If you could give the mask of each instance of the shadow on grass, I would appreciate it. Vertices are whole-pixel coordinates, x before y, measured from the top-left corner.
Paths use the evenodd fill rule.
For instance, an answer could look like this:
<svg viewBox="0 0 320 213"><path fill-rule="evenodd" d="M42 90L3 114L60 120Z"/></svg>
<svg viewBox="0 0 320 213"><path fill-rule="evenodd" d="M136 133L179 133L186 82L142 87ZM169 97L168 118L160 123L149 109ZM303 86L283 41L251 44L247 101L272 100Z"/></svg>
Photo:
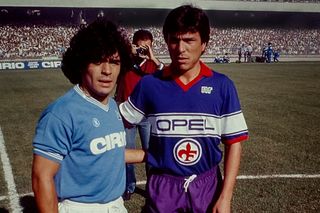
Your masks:
<svg viewBox="0 0 320 213"><path fill-rule="evenodd" d="M29 195L30 196L25 196L21 198L20 199L20 204L23 209L22 213L38 213L35 200L34 197Z"/></svg>

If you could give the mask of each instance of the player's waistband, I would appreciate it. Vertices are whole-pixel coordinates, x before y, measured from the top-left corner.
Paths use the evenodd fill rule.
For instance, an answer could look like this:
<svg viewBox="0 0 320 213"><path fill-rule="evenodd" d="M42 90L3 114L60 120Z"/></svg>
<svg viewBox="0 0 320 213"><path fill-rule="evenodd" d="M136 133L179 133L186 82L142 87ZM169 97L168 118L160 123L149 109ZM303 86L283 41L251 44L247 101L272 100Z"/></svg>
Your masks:
<svg viewBox="0 0 320 213"><path fill-rule="evenodd" d="M221 177L220 170L219 166L214 166L209 170L199 174L192 174L189 176L181 176L172 174L167 171L159 169L151 168L149 172L150 175L158 175L170 178L170 179L175 181L184 182L191 177L193 177L192 180L193 182L201 181L206 178L214 176L215 178L217 175L219 179Z"/></svg>
<svg viewBox="0 0 320 213"><path fill-rule="evenodd" d="M107 203L86 203L78 202L66 199L58 203L60 203L64 205L74 206L86 208L92 208L97 209L107 207L113 206L118 203L123 203L123 200L121 196L120 197L114 200Z"/></svg>

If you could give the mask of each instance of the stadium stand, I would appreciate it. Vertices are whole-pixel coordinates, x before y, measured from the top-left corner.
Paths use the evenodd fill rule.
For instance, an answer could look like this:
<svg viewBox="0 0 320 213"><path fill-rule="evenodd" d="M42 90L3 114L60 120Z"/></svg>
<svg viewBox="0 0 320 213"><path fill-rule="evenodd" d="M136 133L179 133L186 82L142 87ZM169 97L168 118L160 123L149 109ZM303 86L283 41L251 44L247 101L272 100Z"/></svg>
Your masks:
<svg viewBox="0 0 320 213"><path fill-rule="evenodd" d="M268 28L243 28L239 27L223 28L217 28L211 27L211 39L205 54L212 55L237 54L238 47L243 43L247 44L251 42L253 49L253 55L262 55L262 48L270 41L273 45L274 49L276 49L283 55L320 55L320 29L304 29L280 28L276 29ZM0 57L4 59L27 58L56 57L61 57L61 55L67 47L69 40L78 29L76 26L58 25L53 26L41 25L2 25L0 28L0 35L2 39L0 41ZM157 55L164 55L168 54L164 40L162 35L162 31L161 27L150 26L146 28L154 34L154 50ZM125 27L124 30L130 37L139 27Z"/></svg>
<svg viewBox="0 0 320 213"><path fill-rule="evenodd" d="M0 7L0 60L31 59L41 59L46 57L59 59L68 46L69 40L81 25L81 20L86 20L89 22L96 18L98 14L103 14L108 18L118 23L129 37L137 30L141 28L150 30L154 36L154 53L160 56L168 55L167 48L162 35L162 24L167 11L166 9L120 8L51 8L45 7L41 8L31 7ZM209 18L213 24L211 28L211 39L207 48L205 54L211 57L220 56L227 54L231 56L237 54L238 49L241 44L251 44L254 56L261 56L263 47L271 41L273 49L279 52L281 56L292 56L307 55L316 56L320 55L320 12L316 13L312 12L236 11L224 11L208 10ZM319 3L320 0L247 0L254 2L302 2L306 4L313 3ZM239 2L244 0L235 0Z"/></svg>

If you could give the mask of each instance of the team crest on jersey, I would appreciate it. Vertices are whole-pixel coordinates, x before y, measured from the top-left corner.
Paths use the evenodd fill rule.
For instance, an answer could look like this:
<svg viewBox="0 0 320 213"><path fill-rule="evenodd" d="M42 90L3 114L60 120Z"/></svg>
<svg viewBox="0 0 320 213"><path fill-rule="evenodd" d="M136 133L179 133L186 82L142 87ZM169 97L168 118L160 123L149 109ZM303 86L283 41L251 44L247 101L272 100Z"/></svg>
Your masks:
<svg viewBox="0 0 320 213"><path fill-rule="evenodd" d="M178 163L186 166L190 166L195 164L200 160L202 153L201 145L200 145L198 141L197 141L193 139L187 138L179 141L175 146L173 150L173 152L175 159Z"/></svg>
<svg viewBox="0 0 320 213"><path fill-rule="evenodd" d="M92 118L92 123L94 127L99 127L100 125L100 121L96 118Z"/></svg>
<svg viewBox="0 0 320 213"><path fill-rule="evenodd" d="M213 91L213 87L209 86L202 86L201 89L201 93L204 94L211 94Z"/></svg>

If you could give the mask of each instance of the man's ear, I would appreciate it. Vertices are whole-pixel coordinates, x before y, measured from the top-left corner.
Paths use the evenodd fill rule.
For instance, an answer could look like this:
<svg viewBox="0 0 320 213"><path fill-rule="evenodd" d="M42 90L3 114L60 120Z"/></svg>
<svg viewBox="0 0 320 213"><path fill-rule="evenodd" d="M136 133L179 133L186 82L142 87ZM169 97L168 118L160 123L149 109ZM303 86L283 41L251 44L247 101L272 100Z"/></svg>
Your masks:
<svg viewBox="0 0 320 213"><path fill-rule="evenodd" d="M207 45L207 42L203 42L201 45L202 51L202 55L204 53Z"/></svg>

